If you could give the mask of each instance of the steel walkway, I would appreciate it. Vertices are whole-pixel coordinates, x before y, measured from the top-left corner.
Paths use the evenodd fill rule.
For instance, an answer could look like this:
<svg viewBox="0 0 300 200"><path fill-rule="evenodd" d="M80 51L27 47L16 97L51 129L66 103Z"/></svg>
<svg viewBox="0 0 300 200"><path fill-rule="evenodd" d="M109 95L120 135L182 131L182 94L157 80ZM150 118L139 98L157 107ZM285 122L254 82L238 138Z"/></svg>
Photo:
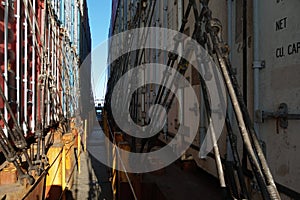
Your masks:
<svg viewBox="0 0 300 200"><path fill-rule="evenodd" d="M109 176L107 168L94 157L96 152L96 156L101 156L102 153L105 153L105 149L103 139L104 136L102 131L99 126L95 126L93 132L89 134L87 141L87 152L82 152L80 158L80 172L75 174L73 186L71 192L67 197L67 200L77 199L84 200L86 199L91 200L101 199L102 200L108 200L112 199L111 190L111 186L109 180Z"/></svg>

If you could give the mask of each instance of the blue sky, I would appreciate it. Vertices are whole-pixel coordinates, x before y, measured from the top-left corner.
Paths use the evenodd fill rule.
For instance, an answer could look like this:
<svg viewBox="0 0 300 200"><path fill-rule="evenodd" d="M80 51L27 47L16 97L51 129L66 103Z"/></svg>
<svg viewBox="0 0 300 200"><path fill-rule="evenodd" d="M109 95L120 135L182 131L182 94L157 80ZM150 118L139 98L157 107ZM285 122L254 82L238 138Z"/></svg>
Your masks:
<svg viewBox="0 0 300 200"><path fill-rule="evenodd" d="M109 0L87 0L89 13L89 17L91 29L93 48L95 48L106 39L107 39L108 35L109 28L111 15L111 6L112 2Z"/></svg>
<svg viewBox="0 0 300 200"><path fill-rule="evenodd" d="M87 0L88 7L89 13L89 20L91 29L92 39L92 46L94 50L95 48L107 40L108 36L111 14L111 8L112 4L111 0ZM101 73L101 67L97 66L96 68L93 64L92 69L92 82L94 94L97 98L101 98L104 97L105 93L105 88L106 82L107 76L106 78L105 73ZM106 57L105 59L103 55L103 58L101 62L102 67L106 66ZM98 60L97 63L98 65Z"/></svg>

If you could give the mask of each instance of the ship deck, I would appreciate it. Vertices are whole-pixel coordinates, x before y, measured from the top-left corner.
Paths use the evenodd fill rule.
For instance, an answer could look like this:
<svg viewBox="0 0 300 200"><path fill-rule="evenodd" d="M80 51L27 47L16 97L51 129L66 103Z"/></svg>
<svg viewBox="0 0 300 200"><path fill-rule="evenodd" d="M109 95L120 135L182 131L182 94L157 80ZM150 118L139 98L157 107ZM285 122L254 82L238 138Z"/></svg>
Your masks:
<svg viewBox="0 0 300 200"><path fill-rule="evenodd" d="M67 200L88 199L104 199L108 200L112 199L112 195L111 184L109 180L110 177L108 168L100 162L93 156L87 151L81 153L80 158L80 172L79 170L75 173L74 182L72 188L66 194ZM95 127L93 132L89 135L87 143L88 150L92 150L100 153L105 151L105 149L102 136L101 135L102 129Z"/></svg>
<svg viewBox="0 0 300 200"><path fill-rule="evenodd" d="M151 173L142 174L139 188L135 187L135 192L139 200L140 199L151 199L172 200L197 199L213 199L215 200L222 199L222 194L216 178L203 171L192 162L188 161L184 163L177 161L175 163L161 170ZM109 168L102 164L97 158L106 154L106 150L104 142L104 135L102 130L99 126L95 126L93 131L89 135L87 141L87 152L82 152L80 159L80 172L75 173L74 182L71 190L67 191L66 200L80 199L104 199L108 200L113 199L111 179L110 176ZM133 197L129 187L125 183L122 197L127 197L123 199L132 199Z"/></svg>

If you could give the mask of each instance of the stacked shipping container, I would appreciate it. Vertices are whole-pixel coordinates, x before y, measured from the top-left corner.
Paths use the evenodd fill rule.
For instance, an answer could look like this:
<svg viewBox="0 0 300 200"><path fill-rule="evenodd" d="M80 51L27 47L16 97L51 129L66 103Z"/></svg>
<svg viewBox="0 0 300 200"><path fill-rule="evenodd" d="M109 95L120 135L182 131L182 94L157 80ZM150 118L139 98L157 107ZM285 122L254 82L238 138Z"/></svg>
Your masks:
<svg viewBox="0 0 300 200"><path fill-rule="evenodd" d="M0 97L1 129L2 134L0 138L2 142L1 149L5 156L7 161L14 162L16 168L20 167L11 153L23 155L27 148L30 147L30 155L24 159L30 164L27 170L29 174L31 165L35 168L42 169L46 151L51 143L45 143L45 138L48 137L49 130L56 130L58 123L69 121L80 114L80 71L80 65L91 51L91 38L87 6L85 0L17 0L5 0L0 3L0 64L1 68L0 85L3 92ZM90 96L90 84L85 84L87 88L82 91L81 96ZM10 152L6 147L9 140L17 150ZM86 78L90 78L90 68L86 65ZM26 146L19 147L17 143L25 140ZM16 130L20 130L18 137L14 139ZM1 164L5 163L5 159L0 159Z"/></svg>
<svg viewBox="0 0 300 200"><path fill-rule="evenodd" d="M289 112L281 103L286 102L294 113L299 113L299 87L299 74L297 68L299 64L298 47L299 23L294 16L298 16L299 3L295 1L274 1L270 4L259 1L218 1L210 0L209 6L213 12L213 17L219 18L223 26L223 35L231 49L229 56L236 73L237 79L242 88L244 99L255 123L255 127L277 185L281 193L282 199L299 199L300 188L299 181L299 159L296 158L299 153L296 142L300 140L297 132L300 124L293 120L299 120L299 115L290 115L291 122L287 117ZM197 2L197 7L201 8L200 1L178 0L179 1L165 0L160 1L150 0L133 1L127 0L113 1L113 7L110 36L114 36L121 32L135 28L147 26L161 27L176 30L181 26L185 11L191 2ZM159 87L146 85L144 89L139 89L132 98L132 116L137 123L142 126L149 120L145 114L153 103ZM124 71L123 67L128 70L136 65L136 52L131 52L129 60L125 54L110 66L110 70L106 103L109 111L111 93L114 86ZM204 138L208 125L205 119L201 119L202 123L197 136L192 146L198 148L191 148L187 151L187 155L192 154L198 165L213 175L217 176L214 157L209 156L201 160L198 155L198 149ZM174 101L168 115L168 121L163 131L165 135L171 135L176 133L178 129L178 121L191 120L178 112L178 102ZM138 63L161 63L166 64L168 53L146 49ZM223 162L229 164L233 159L228 137L224 133L218 141ZM193 68L189 68L185 74L186 79L190 81L199 98L201 94L199 77ZM243 165L243 170L247 171L250 167L246 156L241 137L237 133L237 146ZM252 199L262 198L256 190L257 183L251 178L246 181ZM195 20L194 16L190 15L183 33L192 36L194 30ZM234 119L232 109L229 105L229 115L235 131L239 130L237 123ZM119 45L120 49L110 49L110 54L120 50L126 45ZM184 96L184 91L181 95L185 102L189 102L189 97ZM119 38L119 44L126 44L125 38ZM283 74L291 79L287 81L277 81L284 79ZM277 124L284 121L288 121L288 126ZM257 69L263 78L257 76ZM153 72L154 76L163 76L154 72ZM150 13L154 7L153 15ZM269 65L264 68L264 64Z"/></svg>

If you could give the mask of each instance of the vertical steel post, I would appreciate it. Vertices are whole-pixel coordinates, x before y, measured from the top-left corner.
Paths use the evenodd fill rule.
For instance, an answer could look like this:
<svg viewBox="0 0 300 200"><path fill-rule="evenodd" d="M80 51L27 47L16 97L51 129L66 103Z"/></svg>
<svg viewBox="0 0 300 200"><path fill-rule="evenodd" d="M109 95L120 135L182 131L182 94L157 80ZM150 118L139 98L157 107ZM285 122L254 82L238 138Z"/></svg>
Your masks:
<svg viewBox="0 0 300 200"><path fill-rule="evenodd" d="M61 112L62 106L61 102L62 102L60 90L60 77L61 79L60 71L62 67L62 63L60 51L59 47L57 51L57 53L58 51L58 56L57 61L58 59L58 65L56 73L56 81L57 87L56 85L57 91L57 99L60 104L58 110L59 108ZM59 38L60 34L60 27L58 27L57 44L57 46L60 46L60 42ZM58 113L62 114L64 113L60 112Z"/></svg>
<svg viewBox="0 0 300 200"><path fill-rule="evenodd" d="M46 66L46 70L44 71L45 79L44 88L46 96L44 97L47 103L47 108L46 106L47 111L46 114L47 116L46 125L49 125L50 123L50 93L48 92L48 88L45 87L48 86L48 77L51 69L49 69L50 62L52 53L51 41L52 37L51 36L52 32L51 31L52 25L51 27L52 21L52 19L48 19L48 52L47 58L48 58ZM51 65L52 67L52 64Z"/></svg>
<svg viewBox="0 0 300 200"><path fill-rule="evenodd" d="M24 115L23 129L26 135L27 131L27 127L28 117L27 112L28 112L27 108L28 96L28 70L27 72L28 68L28 23L27 21L29 17L27 12L25 12L24 27L25 34L24 35L24 72L23 83L24 91L23 89L24 95L24 101L23 99L24 106L23 116ZM27 6L27 0L25 0Z"/></svg>
<svg viewBox="0 0 300 200"><path fill-rule="evenodd" d="M184 125L184 97L184 87L183 85L179 85L178 91L179 105L178 118L178 122L180 125ZM182 15L182 0L180 0L178 1L177 16L178 16L177 23L177 30L179 29L178 27L181 27ZM179 43L178 48L179 52L181 52L183 51L183 47L182 43ZM184 142L184 139L182 135L180 138L181 142ZM184 155L181 157L183 158L186 156ZM171 106L170 104L169 106Z"/></svg>
<svg viewBox="0 0 300 200"><path fill-rule="evenodd" d="M168 13L168 0L164 0L164 13L163 20L164 18L163 24L163 28L169 28L168 25L167 21ZM179 22L180 23L182 16L181 17L182 9L182 0L179 0L178 3L178 26L180 25ZM165 140L167 140L168 134L168 116L166 119L166 122L163 128L163 132L164 134ZM167 64L168 60L167 62L168 54L166 53L163 54L164 58L164 64ZM168 37L166 33L164 36L166 38ZM163 42L165 42L164 47L166 47L166 41Z"/></svg>
<svg viewBox="0 0 300 200"><path fill-rule="evenodd" d="M205 145L207 144L202 142L204 142L207 130L207 125L206 112L207 112L205 108L205 102L204 93L203 89L200 89L201 100L200 105L200 126L199 130L200 138L200 147L205 144ZM201 150L199 153L199 157L202 159L206 159L206 154L201 154Z"/></svg>
<svg viewBox="0 0 300 200"><path fill-rule="evenodd" d="M50 106L56 106L55 105L55 101L54 103L52 98L53 86L53 79L52 79L54 76L54 67L55 61L54 54L55 56L54 48L55 30L55 23L53 18L52 17L51 24L52 28L51 31L51 71L49 72L49 76L52 78L47 80L50 81L49 86L47 89L48 91L49 100L47 101L52 102L52 105L49 104L49 123L50 125L52 119L53 121L55 116L55 112Z"/></svg>
<svg viewBox="0 0 300 200"><path fill-rule="evenodd" d="M233 15L232 8L232 0L228 0L227 3L227 12L228 18L227 16L228 26L228 33L227 31L228 42L229 48L232 48L232 43L233 39L232 32L233 32L232 25L232 13ZM227 138L227 161L233 161L233 155L231 146L229 138ZM228 98L228 105L227 103L228 109L228 114L231 124L234 124L232 123L233 119L233 109L230 101L230 97L226 97ZM229 56L230 62L232 59L232 54L233 53L229 52Z"/></svg>
<svg viewBox="0 0 300 200"><path fill-rule="evenodd" d="M31 130L34 131L35 131L35 124L36 112L35 108L36 108L35 104L36 102L35 98L36 94L36 85L35 81L36 77L36 54L35 50L36 46L36 38L37 37L33 36L32 41L33 41L32 54L32 78L31 82L32 90L32 113L31 126ZM36 23L35 19L36 11L36 0L33 0L33 16L34 14L33 21L33 27L32 34L35 35Z"/></svg>
<svg viewBox="0 0 300 200"><path fill-rule="evenodd" d="M56 27L56 32L55 38L56 36L55 45L55 50L56 54L55 63L55 69L54 76L55 80L54 85L56 94L55 98L56 102L56 116L57 120L59 120L60 114L60 110L61 106L60 105L59 88L59 81L60 77L59 77L60 57L59 50L60 52L59 39L60 28L58 24Z"/></svg>
<svg viewBox="0 0 300 200"><path fill-rule="evenodd" d="M5 66L4 75L4 81L5 79L4 88L4 92L6 97L8 97L8 84L7 86L8 80L8 20L9 14L8 16L9 8L9 1L7 0L5 2L5 6L4 23L4 68ZM8 113L6 107L4 110L4 115L5 121L8 121ZM8 135L7 129L5 126L3 130L6 136Z"/></svg>
<svg viewBox="0 0 300 200"><path fill-rule="evenodd" d="M253 100L254 106L253 104L254 112L253 111L254 115L255 115L256 111L260 109L260 89L259 91L260 83L260 69L262 68L259 54L259 19L259 10L258 12L259 7L258 6L260 1L258 0L253 0L253 71L254 69L253 76ZM259 125L255 120L255 116L254 117L254 129L258 138L258 140L261 140Z"/></svg>
<svg viewBox="0 0 300 200"><path fill-rule="evenodd" d="M88 151L87 150L87 145L86 147L87 143L87 129L88 121L87 120L83 121L85 122L84 125L84 152Z"/></svg>
<svg viewBox="0 0 300 200"><path fill-rule="evenodd" d="M57 121L57 109L56 94L57 96L55 84L56 80L56 75L57 57L57 48L56 50L57 42L57 24L56 22L53 26L53 46L52 44L53 52L53 56L52 54L53 60L53 70L51 76L52 74L51 83L51 90L50 94L52 99L53 106L52 104L53 120L56 121Z"/></svg>
<svg viewBox="0 0 300 200"><path fill-rule="evenodd" d="M62 176L61 174L62 180L61 179L62 186L62 192L63 194L66 187L66 149L65 145L63 145L62 158Z"/></svg>
<svg viewBox="0 0 300 200"><path fill-rule="evenodd" d="M54 56L54 47L53 49L54 45L54 32L55 30L54 25L55 27L54 23L54 19L52 17L51 22L52 23L50 23L52 27L50 32L51 34L50 33L51 41L51 55L50 53L51 59L51 72L50 70L49 75L53 75L54 67L54 61L55 63Z"/></svg>
<svg viewBox="0 0 300 200"><path fill-rule="evenodd" d="M20 107L21 101L20 96L21 98L20 80L20 74L21 56L21 50L20 52L21 46L21 24L20 20L21 16L20 17L21 9L21 1L17 1L17 12L16 19L17 17L16 34L16 40L17 38L16 44L17 48L16 49L16 77L17 95L17 102L16 100L17 108L17 121L20 125L20 118L21 112L20 114L21 105Z"/></svg>
<svg viewBox="0 0 300 200"><path fill-rule="evenodd" d="M78 140L77 147L77 151L78 165L78 171L80 175L81 172L81 164L80 160L81 148L81 133L78 133L78 138L77 142Z"/></svg>

